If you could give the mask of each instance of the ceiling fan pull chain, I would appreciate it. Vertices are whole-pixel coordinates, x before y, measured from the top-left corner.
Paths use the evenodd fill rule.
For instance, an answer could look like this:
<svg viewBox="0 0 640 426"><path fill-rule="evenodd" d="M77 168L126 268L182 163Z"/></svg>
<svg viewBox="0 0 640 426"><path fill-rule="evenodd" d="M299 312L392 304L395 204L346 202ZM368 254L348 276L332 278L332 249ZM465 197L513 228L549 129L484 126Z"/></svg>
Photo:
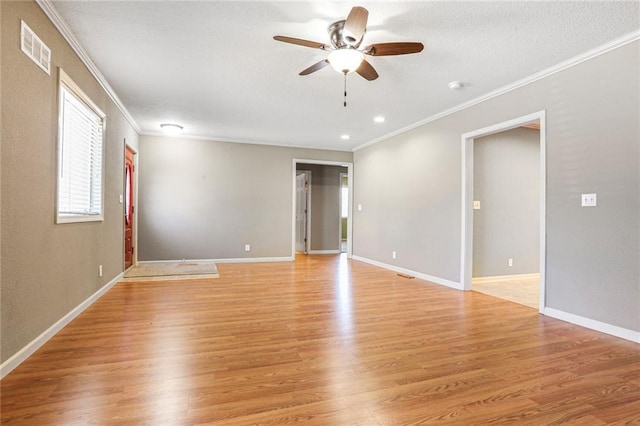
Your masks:
<svg viewBox="0 0 640 426"><path fill-rule="evenodd" d="M347 74L345 71L344 76L344 107L348 106L347 105Z"/></svg>

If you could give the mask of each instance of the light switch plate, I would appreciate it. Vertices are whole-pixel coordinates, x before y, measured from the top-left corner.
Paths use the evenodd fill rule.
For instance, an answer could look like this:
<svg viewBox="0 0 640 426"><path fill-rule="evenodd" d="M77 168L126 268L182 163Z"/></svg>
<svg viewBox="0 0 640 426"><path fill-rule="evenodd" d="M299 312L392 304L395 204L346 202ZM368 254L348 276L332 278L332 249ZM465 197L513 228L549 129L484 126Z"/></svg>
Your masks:
<svg viewBox="0 0 640 426"><path fill-rule="evenodd" d="M357 206L357 210L360 211L362 211L362 204L358 204Z"/></svg>
<svg viewBox="0 0 640 426"><path fill-rule="evenodd" d="M480 201L476 200L474 200L473 203L473 209L475 210L479 210L481 207L481 205Z"/></svg>
<svg viewBox="0 0 640 426"><path fill-rule="evenodd" d="M593 193L591 194L582 194L581 197L581 206L584 207L588 207L597 206L597 194Z"/></svg>

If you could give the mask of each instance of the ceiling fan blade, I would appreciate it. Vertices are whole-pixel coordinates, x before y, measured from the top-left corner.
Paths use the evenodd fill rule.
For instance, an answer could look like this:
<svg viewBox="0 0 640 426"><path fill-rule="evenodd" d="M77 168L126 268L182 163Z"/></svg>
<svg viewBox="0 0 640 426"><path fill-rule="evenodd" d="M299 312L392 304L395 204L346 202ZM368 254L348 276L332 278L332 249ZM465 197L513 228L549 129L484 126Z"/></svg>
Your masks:
<svg viewBox="0 0 640 426"><path fill-rule="evenodd" d="M307 68L299 73L299 75L307 75L317 71L325 67L330 64L329 63L327 59L320 61Z"/></svg>
<svg viewBox="0 0 640 426"><path fill-rule="evenodd" d="M424 47L422 43L418 42L393 42L389 43L379 43L368 46L364 49L363 53L374 56L385 56L418 53L422 51Z"/></svg>
<svg viewBox="0 0 640 426"><path fill-rule="evenodd" d="M378 74L376 71L368 61L364 60L363 60L360 65L356 70L357 73L367 80L371 81L376 79L378 78Z"/></svg>
<svg viewBox="0 0 640 426"><path fill-rule="evenodd" d="M325 50L329 49L329 47L322 43L301 39L290 37L277 35L272 38L277 41L294 44L307 47L320 49Z"/></svg>
<svg viewBox="0 0 640 426"><path fill-rule="evenodd" d="M349 45L357 47L360 43L365 33L368 17L368 12L366 8L356 6L352 8L345 22L343 31L344 39Z"/></svg>

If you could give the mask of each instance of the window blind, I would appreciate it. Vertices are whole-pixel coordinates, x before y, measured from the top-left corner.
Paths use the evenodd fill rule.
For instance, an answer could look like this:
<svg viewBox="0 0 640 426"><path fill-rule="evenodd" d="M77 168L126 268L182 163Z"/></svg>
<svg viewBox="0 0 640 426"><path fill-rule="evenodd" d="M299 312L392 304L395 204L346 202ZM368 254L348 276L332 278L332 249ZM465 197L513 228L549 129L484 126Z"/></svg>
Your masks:
<svg viewBox="0 0 640 426"><path fill-rule="evenodd" d="M66 222L88 220L102 220L103 204L102 196L103 190L102 186L103 124L104 118L85 103L78 96L65 82L61 80L60 91L60 119L58 195L57 206L58 222Z"/></svg>

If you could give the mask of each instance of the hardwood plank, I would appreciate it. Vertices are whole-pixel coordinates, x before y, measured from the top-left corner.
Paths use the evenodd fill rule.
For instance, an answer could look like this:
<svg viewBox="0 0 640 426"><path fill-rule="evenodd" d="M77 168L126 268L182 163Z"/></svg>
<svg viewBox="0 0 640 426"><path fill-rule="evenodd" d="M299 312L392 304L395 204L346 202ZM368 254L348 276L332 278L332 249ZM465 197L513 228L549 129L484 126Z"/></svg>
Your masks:
<svg viewBox="0 0 640 426"><path fill-rule="evenodd" d="M222 264L219 268L220 278L206 282L183 280L120 282L1 382L1 424L278 424L304 421L310 424L357 425L440 423L599 424L637 422L640 418L640 345L539 315L535 310L474 292L461 292L416 279L408 280L388 271L339 256L300 256L290 263Z"/></svg>

